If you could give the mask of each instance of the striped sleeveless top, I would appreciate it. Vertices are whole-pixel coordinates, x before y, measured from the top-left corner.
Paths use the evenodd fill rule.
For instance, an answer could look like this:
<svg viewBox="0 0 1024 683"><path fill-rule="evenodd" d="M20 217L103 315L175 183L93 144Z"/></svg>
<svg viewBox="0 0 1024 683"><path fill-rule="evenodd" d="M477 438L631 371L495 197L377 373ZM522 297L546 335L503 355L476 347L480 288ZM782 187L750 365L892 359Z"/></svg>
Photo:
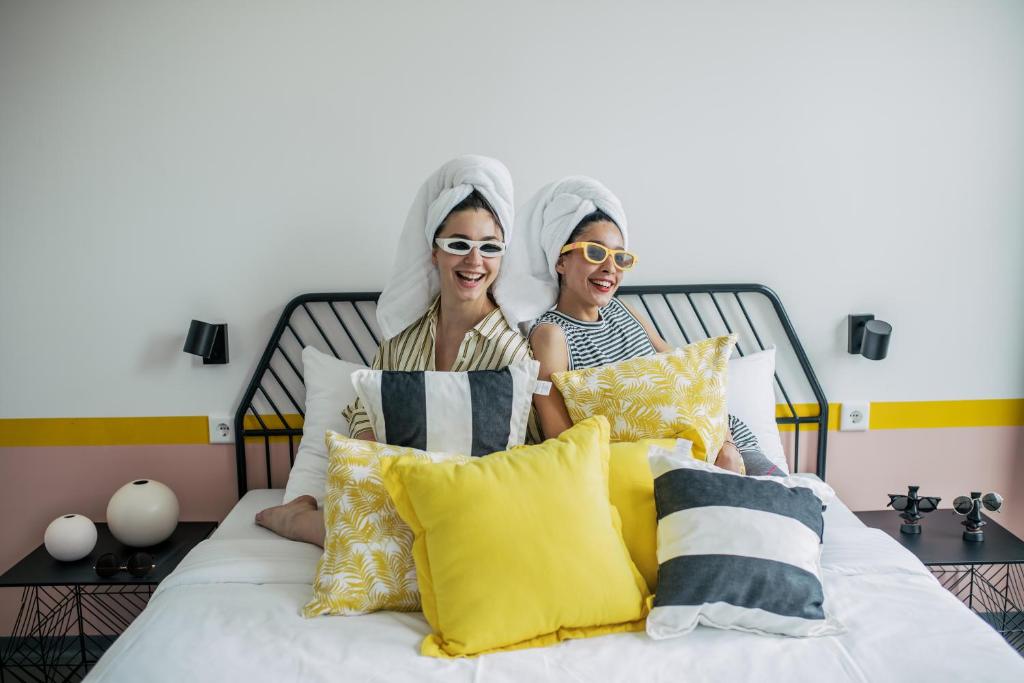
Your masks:
<svg viewBox="0 0 1024 683"><path fill-rule="evenodd" d="M581 321L556 310L550 310L539 316L530 330L541 324L555 324L562 330L566 339L569 359L569 370L585 369L643 356L654 355L656 351L645 329L624 304L613 298L609 304L599 310L599 319L593 322Z"/></svg>

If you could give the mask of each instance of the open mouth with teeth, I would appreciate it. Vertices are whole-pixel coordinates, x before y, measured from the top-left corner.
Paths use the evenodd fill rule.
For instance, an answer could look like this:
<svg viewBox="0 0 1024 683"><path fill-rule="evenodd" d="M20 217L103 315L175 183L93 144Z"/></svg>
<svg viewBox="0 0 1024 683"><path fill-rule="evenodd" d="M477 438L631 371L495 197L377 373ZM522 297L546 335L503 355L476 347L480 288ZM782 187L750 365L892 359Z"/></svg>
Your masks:
<svg viewBox="0 0 1024 683"><path fill-rule="evenodd" d="M462 286L471 287L475 286L481 282L482 282L485 277L485 273L470 273L455 271L456 278Z"/></svg>
<svg viewBox="0 0 1024 683"><path fill-rule="evenodd" d="M611 292L615 285L613 281L605 278L594 278L589 280L589 284L601 293L606 293Z"/></svg>

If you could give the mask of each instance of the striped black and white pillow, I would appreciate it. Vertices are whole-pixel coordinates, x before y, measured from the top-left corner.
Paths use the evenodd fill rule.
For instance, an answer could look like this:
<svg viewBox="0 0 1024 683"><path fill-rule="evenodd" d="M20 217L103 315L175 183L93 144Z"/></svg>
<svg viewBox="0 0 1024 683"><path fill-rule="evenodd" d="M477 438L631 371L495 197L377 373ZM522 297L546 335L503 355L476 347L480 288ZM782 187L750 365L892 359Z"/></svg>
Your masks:
<svg viewBox="0 0 1024 683"><path fill-rule="evenodd" d="M657 517L658 590L647 623L647 633L658 640L688 633L700 624L718 628L794 636L819 636L841 632L841 626L825 612L820 562L823 527L822 500L805 478L746 477L691 458L685 447L672 452L652 447L649 456L654 482Z"/></svg>
<svg viewBox="0 0 1024 683"><path fill-rule="evenodd" d="M537 387L538 361L525 359L498 370L483 370L463 372L359 370L351 374L353 385L366 408L377 440L384 443L435 452L459 453L479 456L521 445L525 441L533 393Z"/></svg>

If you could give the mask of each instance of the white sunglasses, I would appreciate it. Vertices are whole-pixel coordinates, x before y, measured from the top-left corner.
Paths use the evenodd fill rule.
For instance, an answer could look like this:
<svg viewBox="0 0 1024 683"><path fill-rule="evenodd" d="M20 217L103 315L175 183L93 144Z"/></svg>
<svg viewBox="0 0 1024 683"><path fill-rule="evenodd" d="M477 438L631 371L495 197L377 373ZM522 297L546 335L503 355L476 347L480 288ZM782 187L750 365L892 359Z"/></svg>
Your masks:
<svg viewBox="0 0 1024 683"><path fill-rule="evenodd" d="M461 256L465 256L469 254L474 247L478 249L481 256L488 258L496 257L505 253L506 245L504 242L493 240L476 241L463 238L435 238L435 244L444 251L450 254Z"/></svg>

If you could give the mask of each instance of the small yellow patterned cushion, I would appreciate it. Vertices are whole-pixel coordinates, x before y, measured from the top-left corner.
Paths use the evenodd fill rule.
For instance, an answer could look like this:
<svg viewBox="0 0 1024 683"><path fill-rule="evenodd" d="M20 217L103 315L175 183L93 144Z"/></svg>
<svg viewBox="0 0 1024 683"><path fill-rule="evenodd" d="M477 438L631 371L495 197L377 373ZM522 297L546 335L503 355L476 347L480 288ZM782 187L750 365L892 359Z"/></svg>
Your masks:
<svg viewBox="0 0 1024 683"><path fill-rule="evenodd" d="M693 457L704 460L709 452L716 457L728 433L728 420L726 404L726 376L729 356L736 341L735 334L704 340L670 352L627 360L604 366L552 374L552 379L563 397L571 419L576 423L595 415L606 415L611 425L611 438L614 442L664 438L686 438L693 442Z"/></svg>
<svg viewBox="0 0 1024 683"><path fill-rule="evenodd" d="M356 615L380 610L417 611L421 608L412 551L412 532L399 516L383 484L380 463L383 458L406 456L431 462L466 461L468 456L426 452L415 449L347 438L328 430L325 437L329 456L324 510L326 533L324 552L318 564L313 586L314 597L303 609L303 616L313 617L325 614Z"/></svg>

